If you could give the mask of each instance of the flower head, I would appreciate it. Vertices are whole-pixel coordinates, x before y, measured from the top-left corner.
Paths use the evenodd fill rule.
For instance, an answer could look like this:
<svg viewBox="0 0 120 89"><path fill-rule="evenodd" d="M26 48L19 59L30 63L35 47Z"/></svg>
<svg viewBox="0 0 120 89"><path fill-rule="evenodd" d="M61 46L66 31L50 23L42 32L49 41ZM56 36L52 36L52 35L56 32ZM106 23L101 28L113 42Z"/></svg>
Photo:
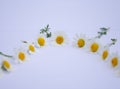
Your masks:
<svg viewBox="0 0 120 89"><path fill-rule="evenodd" d="M39 35L36 40L36 46L38 47L42 47L46 45L46 37L43 35Z"/></svg>
<svg viewBox="0 0 120 89"><path fill-rule="evenodd" d="M82 48L86 47L87 42L88 40L86 36L81 34L82 35L77 35L76 33L76 35L73 42L73 46L74 46L78 48Z"/></svg>
<svg viewBox="0 0 120 89"><path fill-rule="evenodd" d="M22 63L28 60L28 55L26 50L22 48L18 49L17 49L15 53L15 57L14 55L16 62Z"/></svg>
<svg viewBox="0 0 120 89"><path fill-rule="evenodd" d="M28 47L29 52L35 53L33 52L35 52L35 48L33 44L29 44Z"/></svg>
<svg viewBox="0 0 120 89"><path fill-rule="evenodd" d="M13 67L12 68L11 62L4 58L4 59L1 60L1 65L0 63L1 67L1 70L9 72L12 71Z"/></svg>
<svg viewBox="0 0 120 89"><path fill-rule="evenodd" d="M3 68L8 71L11 71L12 67L9 61L5 60L3 60L2 65Z"/></svg>
<svg viewBox="0 0 120 89"><path fill-rule="evenodd" d="M115 53L111 54L111 56L109 58L109 63L112 68L116 68L115 69L120 67L120 58L118 54L116 53Z"/></svg>
<svg viewBox="0 0 120 89"><path fill-rule="evenodd" d="M57 31L59 32L55 32L52 37L52 43L56 45L64 45L68 43L68 39L67 35L63 32Z"/></svg>
<svg viewBox="0 0 120 89"><path fill-rule="evenodd" d="M107 46L101 46L101 48L99 52L100 55L102 60L104 60L104 61L108 59L110 55L109 52L109 47Z"/></svg>
<svg viewBox="0 0 120 89"><path fill-rule="evenodd" d="M101 46L100 42L96 39L90 39L88 43L89 51L92 53L98 53L101 48Z"/></svg>
<svg viewBox="0 0 120 89"><path fill-rule="evenodd" d="M30 43L26 42L25 44L27 52L30 54L32 54L36 52L36 49L34 43Z"/></svg>

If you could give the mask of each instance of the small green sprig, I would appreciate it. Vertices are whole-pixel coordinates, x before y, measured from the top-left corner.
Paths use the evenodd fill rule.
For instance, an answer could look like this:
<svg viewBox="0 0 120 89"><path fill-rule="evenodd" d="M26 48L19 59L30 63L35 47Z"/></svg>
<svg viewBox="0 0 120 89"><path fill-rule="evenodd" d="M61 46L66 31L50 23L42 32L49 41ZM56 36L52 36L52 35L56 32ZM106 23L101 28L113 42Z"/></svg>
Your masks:
<svg viewBox="0 0 120 89"><path fill-rule="evenodd" d="M117 40L118 39L112 38L111 39L112 42L106 45L106 47L110 47L116 44Z"/></svg>
<svg viewBox="0 0 120 89"><path fill-rule="evenodd" d="M113 38L111 38L112 43L111 44L111 45L115 45L115 44L117 41L117 39Z"/></svg>
<svg viewBox="0 0 120 89"><path fill-rule="evenodd" d="M13 56L0 52L0 55L10 58L13 58Z"/></svg>
<svg viewBox="0 0 120 89"><path fill-rule="evenodd" d="M49 29L49 23L47 26L41 29L40 30L40 34L45 34L47 38L51 37L52 33L50 32L49 31L50 27Z"/></svg>
<svg viewBox="0 0 120 89"><path fill-rule="evenodd" d="M94 37L97 38L101 38L104 34L105 36L110 28L107 28L103 27L99 29L102 31L98 32L98 36Z"/></svg>

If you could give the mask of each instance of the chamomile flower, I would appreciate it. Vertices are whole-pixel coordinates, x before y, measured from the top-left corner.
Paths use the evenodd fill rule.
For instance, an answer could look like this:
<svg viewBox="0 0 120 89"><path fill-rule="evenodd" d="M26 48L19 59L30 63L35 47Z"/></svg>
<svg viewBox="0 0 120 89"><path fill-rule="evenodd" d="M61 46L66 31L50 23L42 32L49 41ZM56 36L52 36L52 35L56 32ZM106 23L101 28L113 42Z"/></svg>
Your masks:
<svg viewBox="0 0 120 89"><path fill-rule="evenodd" d="M28 44L28 51L30 54L35 52L35 46L32 44Z"/></svg>
<svg viewBox="0 0 120 89"><path fill-rule="evenodd" d="M53 40L51 40L53 45L58 45L59 46L63 45L68 44L68 39L67 35L63 32L61 31L57 31L59 32L55 32L52 37L51 39Z"/></svg>
<svg viewBox="0 0 120 89"><path fill-rule="evenodd" d="M41 35L38 36L36 40L36 46L38 47L42 47L46 46L47 43L46 38L45 36L41 34Z"/></svg>
<svg viewBox="0 0 120 89"><path fill-rule="evenodd" d="M25 45L26 51L27 49L28 54L32 54L36 52L35 44L33 43L29 43L26 41L22 41Z"/></svg>
<svg viewBox="0 0 120 89"><path fill-rule="evenodd" d="M109 51L109 46L101 46L101 48L99 52L100 56L102 60L107 61L107 60L109 57L110 56Z"/></svg>
<svg viewBox="0 0 120 89"><path fill-rule="evenodd" d="M16 62L21 63L22 63L28 60L28 55L26 50L22 48L18 49L17 49L15 53L14 57L16 61Z"/></svg>
<svg viewBox="0 0 120 89"><path fill-rule="evenodd" d="M1 71L5 71L9 72L13 70L12 62L14 61L10 60L10 58L4 57L4 56L0 58L1 59L0 62Z"/></svg>
<svg viewBox="0 0 120 89"><path fill-rule="evenodd" d="M112 69L116 69L120 68L120 56L116 53L115 53L111 54L111 56L109 58L109 63L110 67L114 68Z"/></svg>
<svg viewBox="0 0 120 89"><path fill-rule="evenodd" d="M99 39L90 39L88 43L88 46L89 52L94 53L98 53L101 48L101 45L99 41L97 40Z"/></svg>
<svg viewBox="0 0 120 89"><path fill-rule="evenodd" d="M88 40L86 36L81 34L82 35L78 35L76 34L75 38L74 36L73 46L79 48L85 48Z"/></svg>
<svg viewBox="0 0 120 89"><path fill-rule="evenodd" d="M109 50L111 46L115 45L115 44L117 41L117 39L112 38L111 41L113 41L105 46L101 46L100 52L99 52L102 59L102 60L106 61L109 57L110 55L109 51L111 50Z"/></svg>
<svg viewBox="0 0 120 89"><path fill-rule="evenodd" d="M10 70L11 72L13 68L12 67L11 63L7 60L3 60L1 64L1 66L2 70L10 72Z"/></svg>

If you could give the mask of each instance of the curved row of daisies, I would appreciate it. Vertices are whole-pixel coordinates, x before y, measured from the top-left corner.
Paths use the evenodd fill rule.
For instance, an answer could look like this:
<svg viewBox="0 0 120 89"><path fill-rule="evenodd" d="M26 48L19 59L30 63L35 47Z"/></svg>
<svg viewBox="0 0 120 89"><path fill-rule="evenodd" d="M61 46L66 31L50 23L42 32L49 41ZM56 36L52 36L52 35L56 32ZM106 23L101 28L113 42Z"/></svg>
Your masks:
<svg viewBox="0 0 120 89"><path fill-rule="evenodd" d="M20 64L18 63L23 63L29 59L29 55L34 54L36 51L36 49L43 47L49 44L51 44L55 46L61 46L66 45L70 42L69 41L68 37L65 32L60 31L56 32L53 33L49 32L49 25L46 26L48 27L44 27L46 28L39 30L41 31L39 35L36 39L35 42L29 43L26 41L21 41L26 44L25 48L21 47L19 48L15 51L15 55L7 55L1 52L0 53L0 54L2 57L0 65L0 73L2 74L7 72L11 72L13 69L13 62L12 62L9 60L8 59L14 60L14 63ZM111 67L113 69L117 71L118 70L119 72L120 68L120 58L118 53L110 53L110 47L115 44L116 40L117 39L112 39L112 42L109 44L105 45L101 45L101 42L100 44L99 39L103 36L101 35L106 35L107 33L108 28L100 28L101 30L102 31L98 32L98 36L97 36L93 38L89 38L84 35L78 35L77 33L73 39L72 45L77 48L80 49L86 49L90 52L94 54L98 54L101 58L104 61L108 62L108 63Z"/></svg>

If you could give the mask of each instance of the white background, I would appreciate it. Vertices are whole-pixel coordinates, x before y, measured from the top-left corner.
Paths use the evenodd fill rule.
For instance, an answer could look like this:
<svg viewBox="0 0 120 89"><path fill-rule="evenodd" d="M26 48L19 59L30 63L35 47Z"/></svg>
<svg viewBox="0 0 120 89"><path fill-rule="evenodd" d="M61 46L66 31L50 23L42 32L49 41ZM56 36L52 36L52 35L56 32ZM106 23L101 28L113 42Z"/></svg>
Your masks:
<svg viewBox="0 0 120 89"><path fill-rule="evenodd" d="M103 62L98 55L89 54L83 50L76 49L71 46L73 38L77 32L78 34L82 33L90 37L96 36L98 31L100 27L109 27L111 28L107 36L103 36L101 40L101 44L106 45L104 44L110 43L110 38L117 38L118 40L117 44L111 48L111 52L119 52L120 44L119 38L120 30L120 0L0 0L0 51L4 52L8 54L14 54L14 48L18 48L22 45L21 40L31 41L35 41L35 39L39 33L40 29L48 24L49 24L52 32L60 30L61 31L65 31L68 35L70 39L70 45L63 47L59 47L47 46L41 49L38 49L38 52L30 57L31 61L18 65L14 65L14 71L9 74L5 74L0 80L0 89L120 89L120 78L116 77L112 69L108 67L107 63Z"/></svg>

